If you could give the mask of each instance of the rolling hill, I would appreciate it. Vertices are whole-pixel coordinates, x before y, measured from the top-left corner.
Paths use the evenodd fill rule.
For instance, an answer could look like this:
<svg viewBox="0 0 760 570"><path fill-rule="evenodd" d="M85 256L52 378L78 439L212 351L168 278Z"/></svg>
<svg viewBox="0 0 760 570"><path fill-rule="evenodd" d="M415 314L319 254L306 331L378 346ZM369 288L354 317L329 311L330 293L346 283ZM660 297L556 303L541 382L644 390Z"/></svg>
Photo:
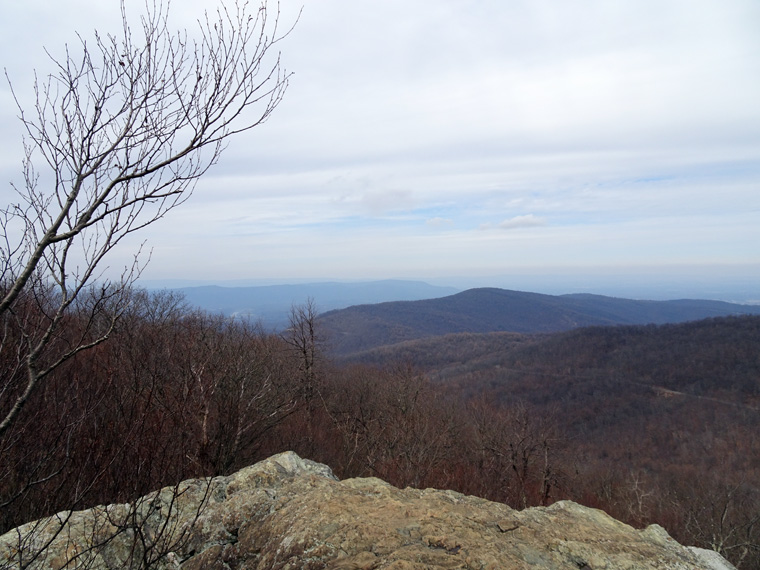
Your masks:
<svg viewBox="0 0 760 570"><path fill-rule="evenodd" d="M417 339L455 333L515 332L520 333L538 333L557 332L590 326L679 323L713 317L746 314L760 314L760 306L735 304L719 301L697 300L649 301L622 299L591 294L549 295L490 288L477 288L441 298L360 305L327 312L320 316L320 322L329 339L331 353L337 356L344 356L382 346Z"/></svg>

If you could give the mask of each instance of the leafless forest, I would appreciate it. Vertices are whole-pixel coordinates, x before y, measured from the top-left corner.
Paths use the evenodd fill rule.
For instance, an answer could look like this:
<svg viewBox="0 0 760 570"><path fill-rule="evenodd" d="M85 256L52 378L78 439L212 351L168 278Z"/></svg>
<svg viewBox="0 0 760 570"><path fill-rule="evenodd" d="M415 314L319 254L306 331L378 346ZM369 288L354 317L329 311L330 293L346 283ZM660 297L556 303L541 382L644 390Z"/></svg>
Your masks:
<svg viewBox="0 0 760 570"><path fill-rule="evenodd" d="M566 497L602 509L635 526L659 522L680 542L718 549L741 568L756 568L760 551L760 494L758 348L760 321L757 317L719 319L659 327L601 327L543 336L467 335L430 340L400 357L389 348L381 361L342 363L329 359L329 339L322 338L313 305L294 308L290 328L276 335L253 326L190 309L178 295L131 290L128 307L108 340L69 359L51 373L0 440L0 531L61 510L125 501L186 478L228 473L286 449L331 466L339 477L378 476L398 486L447 488L504 502L516 508L547 504ZM10 347L24 339L6 338L2 362L4 404L25 386L25 377ZM79 332L89 326L87 312L69 314L54 343L66 346L79 341Z"/></svg>

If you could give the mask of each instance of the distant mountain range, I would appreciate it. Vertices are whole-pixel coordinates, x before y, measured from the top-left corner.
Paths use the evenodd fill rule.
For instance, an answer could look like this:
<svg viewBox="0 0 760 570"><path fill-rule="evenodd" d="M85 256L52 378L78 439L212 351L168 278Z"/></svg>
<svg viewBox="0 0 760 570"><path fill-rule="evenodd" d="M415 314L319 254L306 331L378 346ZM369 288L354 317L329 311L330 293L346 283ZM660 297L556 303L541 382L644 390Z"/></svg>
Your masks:
<svg viewBox="0 0 760 570"><path fill-rule="evenodd" d="M384 280L368 282L323 282L303 284L238 287L202 286L174 288L184 295L188 303L209 312L258 320L268 329L281 329L287 326L291 306L305 303L309 299L313 300L318 311L323 312L361 304L386 302L391 301L428 299L450 295L459 291L459 288L435 286L419 281Z"/></svg>
<svg viewBox="0 0 760 570"><path fill-rule="evenodd" d="M503 331L507 332L530 333L558 332L588 326L679 323L720 316L760 314L760 306L705 300L642 301L587 294L549 295L490 288L478 288L439 298L422 300L388 302L355 306L323 313L320 317L320 323L328 338L331 352L336 355L346 355L401 342L447 334L467 332L478 333Z"/></svg>

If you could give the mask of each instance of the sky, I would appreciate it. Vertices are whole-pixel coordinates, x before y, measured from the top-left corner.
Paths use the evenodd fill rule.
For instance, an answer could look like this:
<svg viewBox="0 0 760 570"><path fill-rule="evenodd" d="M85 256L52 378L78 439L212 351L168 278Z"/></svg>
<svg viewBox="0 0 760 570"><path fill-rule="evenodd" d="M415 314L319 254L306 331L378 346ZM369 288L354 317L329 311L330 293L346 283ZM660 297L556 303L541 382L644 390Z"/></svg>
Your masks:
<svg viewBox="0 0 760 570"><path fill-rule="evenodd" d="M698 281L716 287L729 282L760 300L760 2L753 0L281 0L282 22L299 22L280 46L284 66L293 73L286 97L267 123L233 139L218 165L202 180L189 201L121 247L107 262L118 271L143 240L153 253L142 277L147 281L250 283L322 280L420 279L432 282L594 291L611 282L659 283L676 296ZM117 0L1 0L0 49L3 67L17 89L29 89L35 68L41 76L53 70L44 49L58 56L78 32L89 38L94 30L117 30ZM5 83L0 88L1 199L10 201L9 182L21 179L22 133ZM214 0L175 0L172 8L189 27ZM141 1L126 0L128 9L140 10Z"/></svg>

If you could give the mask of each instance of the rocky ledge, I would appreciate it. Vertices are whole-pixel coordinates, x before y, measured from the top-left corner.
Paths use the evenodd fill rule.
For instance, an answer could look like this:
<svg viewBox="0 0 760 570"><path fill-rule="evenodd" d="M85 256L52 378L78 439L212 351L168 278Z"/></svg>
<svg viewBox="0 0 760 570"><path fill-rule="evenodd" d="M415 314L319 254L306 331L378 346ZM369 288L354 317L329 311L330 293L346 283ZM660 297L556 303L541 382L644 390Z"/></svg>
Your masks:
<svg viewBox="0 0 760 570"><path fill-rule="evenodd" d="M65 512L18 528L0 537L0 568L96 568L269 569L420 569L429 568L595 570L729 570L734 568L715 552L681 546L656 524L639 531L598 511L565 500L548 507L516 511L504 505L450 491L398 489L376 478L337 480L327 466L305 460L287 451L228 476L193 480L151 494L132 504L103 506L79 512Z"/></svg>

